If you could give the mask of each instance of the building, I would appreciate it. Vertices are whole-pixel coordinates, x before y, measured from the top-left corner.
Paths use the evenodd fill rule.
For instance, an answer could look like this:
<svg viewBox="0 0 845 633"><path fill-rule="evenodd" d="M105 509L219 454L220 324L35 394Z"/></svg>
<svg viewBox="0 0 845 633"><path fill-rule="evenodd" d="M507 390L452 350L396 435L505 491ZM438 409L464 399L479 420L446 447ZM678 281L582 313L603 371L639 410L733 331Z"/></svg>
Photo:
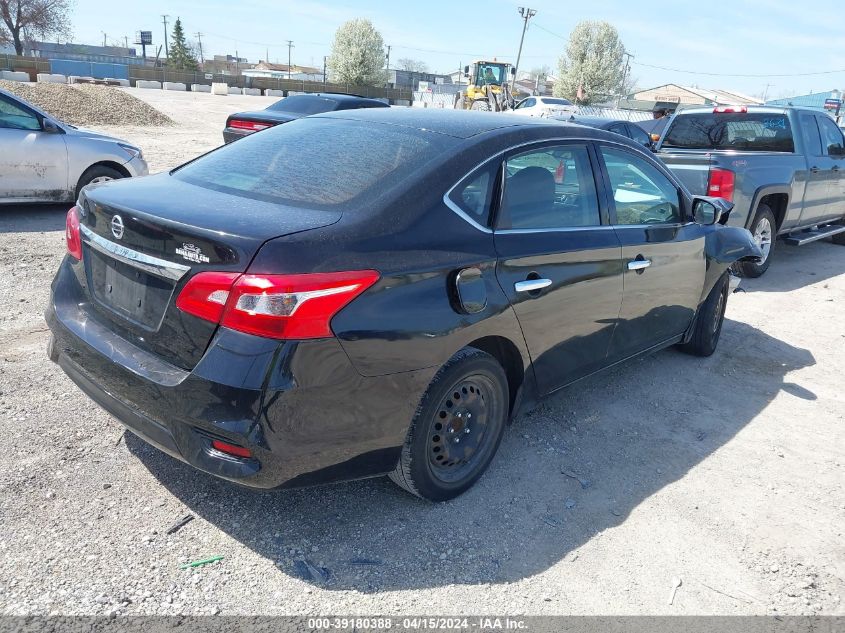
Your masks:
<svg viewBox="0 0 845 633"><path fill-rule="evenodd" d="M832 101L837 101L842 99L842 91L836 89L832 90L778 99L768 100L765 105L782 106L799 106L812 108L822 111L835 112L836 108ZM828 108L824 107L826 102L828 102Z"/></svg>
<svg viewBox="0 0 845 633"><path fill-rule="evenodd" d="M665 84L657 87L639 91L628 95L626 101L649 102L665 102L683 105L762 105L762 100L734 91L715 89L703 89L696 86L682 86L675 84Z"/></svg>
<svg viewBox="0 0 845 633"><path fill-rule="evenodd" d="M252 68L255 64L249 64L248 59L226 54L228 55L215 55L209 59L207 57L202 65L202 71L209 73L228 75L240 75L242 70Z"/></svg>
<svg viewBox="0 0 845 633"><path fill-rule="evenodd" d="M425 84L434 91L439 86L450 86L454 83L451 75L446 75L424 72L409 71L398 69L388 69L388 82L393 88L414 91L420 90L420 81L425 87Z"/></svg>
<svg viewBox="0 0 845 633"><path fill-rule="evenodd" d="M288 79L306 81L324 81L324 74L322 69L304 66L281 64L274 64L260 60L260 62L247 70L243 70L242 74L247 77L281 79Z"/></svg>
<svg viewBox="0 0 845 633"><path fill-rule="evenodd" d="M146 61L137 55L137 49L129 47L105 46L94 46L68 43L62 44L51 42L29 41L24 44L24 55L48 59L59 59L100 63L128 64L141 65L146 63L153 65L153 60L149 55Z"/></svg>

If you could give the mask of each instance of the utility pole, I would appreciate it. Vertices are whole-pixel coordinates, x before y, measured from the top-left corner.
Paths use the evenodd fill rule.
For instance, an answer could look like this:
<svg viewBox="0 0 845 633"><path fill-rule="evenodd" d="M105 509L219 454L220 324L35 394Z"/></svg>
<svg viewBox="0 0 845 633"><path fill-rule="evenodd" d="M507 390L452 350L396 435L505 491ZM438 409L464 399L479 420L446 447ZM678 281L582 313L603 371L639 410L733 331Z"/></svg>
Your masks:
<svg viewBox="0 0 845 633"><path fill-rule="evenodd" d="M291 77L291 61L292 49L294 45L292 40L287 40L287 45L289 50L288 59L288 78L290 81Z"/></svg>
<svg viewBox="0 0 845 633"><path fill-rule="evenodd" d="M634 56L626 51L623 51L623 55L626 56L625 64L623 68L623 74L621 83L620 88L620 99L617 100L617 108L622 97L628 97L624 94L626 89L625 84L630 68L630 61Z"/></svg>
<svg viewBox="0 0 845 633"><path fill-rule="evenodd" d="M323 80L324 88L325 88L327 81L327 62L328 56L324 56L323 61Z"/></svg>
<svg viewBox="0 0 845 633"><path fill-rule="evenodd" d="M164 36L165 58L169 58L168 40L167 23L167 18L170 16L163 13L162 17L164 28Z"/></svg>
<svg viewBox="0 0 845 633"><path fill-rule="evenodd" d="M774 87L774 84L767 83L763 94L762 100L765 104L766 98L767 100L768 91L770 87Z"/></svg>
<svg viewBox="0 0 845 633"><path fill-rule="evenodd" d="M107 45L107 34L103 31L101 31L103 35L103 47L106 47Z"/></svg>
<svg viewBox="0 0 845 633"><path fill-rule="evenodd" d="M124 36L124 42L125 46L124 46L128 51L128 36Z"/></svg>
<svg viewBox="0 0 845 633"><path fill-rule="evenodd" d="M390 54L392 46L388 44L387 48L386 61L386 68L387 72L386 75L385 88L387 88L389 84L389 70Z"/></svg>
<svg viewBox="0 0 845 633"><path fill-rule="evenodd" d="M201 38L203 34L200 32L198 32L194 35L196 35L198 42L199 53L200 55L201 66L204 65L204 60L202 42Z"/></svg>
<svg viewBox="0 0 845 633"><path fill-rule="evenodd" d="M521 38L519 48L516 64L514 68L514 75L513 82L515 83L518 77L518 72L525 35L529 20L536 15L537 11L530 8L520 7L517 9L524 20L524 24Z"/></svg>

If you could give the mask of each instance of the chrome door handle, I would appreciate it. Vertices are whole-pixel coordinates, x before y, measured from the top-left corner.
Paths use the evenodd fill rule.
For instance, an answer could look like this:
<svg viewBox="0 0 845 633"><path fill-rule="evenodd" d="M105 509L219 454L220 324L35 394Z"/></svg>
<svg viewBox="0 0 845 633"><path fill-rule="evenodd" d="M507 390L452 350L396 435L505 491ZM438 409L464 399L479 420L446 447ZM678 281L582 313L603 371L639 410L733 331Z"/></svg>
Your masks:
<svg viewBox="0 0 845 633"><path fill-rule="evenodd" d="M544 279L531 279L515 283L514 287L517 292L532 292L540 290L549 286L552 284L552 280L548 279Z"/></svg>
<svg viewBox="0 0 845 633"><path fill-rule="evenodd" d="M628 270L635 271L643 270L651 265L651 261L644 259L630 260L627 265Z"/></svg>
<svg viewBox="0 0 845 633"><path fill-rule="evenodd" d="M820 171L819 167L815 166L814 166L810 168L810 172L814 173L818 173Z"/></svg>

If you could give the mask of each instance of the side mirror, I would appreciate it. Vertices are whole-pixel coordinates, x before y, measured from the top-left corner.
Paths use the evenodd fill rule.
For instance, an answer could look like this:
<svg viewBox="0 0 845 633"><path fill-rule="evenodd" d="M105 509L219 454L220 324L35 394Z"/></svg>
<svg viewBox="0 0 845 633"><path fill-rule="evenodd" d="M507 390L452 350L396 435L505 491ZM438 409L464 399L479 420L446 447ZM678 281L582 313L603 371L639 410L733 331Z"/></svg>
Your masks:
<svg viewBox="0 0 845 633"><path fill-rule="evenodd" d="M835 156L840 157L845 156L845 149L842 145L836 144L831 144L828 148L828 156Z"/></svg>
<svg viewBox="0 0 845 633"><path fill-rule="evenodd" d="M55 122L45 117L42 121L42 131L46 133L55 134L59 134L63 132L63 131Z"/></svg>
<svg viewBox="0 0 845 633"><path fill-rule="evenodd" d="M469 76L470 67L468 65L464 67L464 74L465 76Z"/></svg>
<svg viewBox="0 0 845 633"><path fill-rule="evenodd" d="M693 201L693 218L696 223L703 225L713 225L719 223L724 223L733 207L733 204L722 198L706 197L696 197Z"/></svg>
<svg viewBox="0 0 845 633"><path fill-rule="evenodd" d="M513 76L515 76L516 72L516 68L515 67L511 67L510 70L510 74Z"/></svg>

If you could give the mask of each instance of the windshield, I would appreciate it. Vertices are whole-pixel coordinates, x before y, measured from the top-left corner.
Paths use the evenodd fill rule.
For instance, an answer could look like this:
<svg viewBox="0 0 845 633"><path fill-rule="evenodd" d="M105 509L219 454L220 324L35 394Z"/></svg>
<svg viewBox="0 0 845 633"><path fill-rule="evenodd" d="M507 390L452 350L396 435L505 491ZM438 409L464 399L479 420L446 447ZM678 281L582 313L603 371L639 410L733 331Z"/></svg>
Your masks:
<svg viewBox="0 0 845 633"><path fill-rule="evenodd" d="M269 106L266 110L281 112L285 112L308 115L336 110L339 105L339 101L327 97L311 95L295 95L283 99Z"/></svg>
<svg viewBox="0 0 845 633"><path fill-rule="evenodd" d="M476 77L477 85L489 84L494 85L501 85L504 81L506 77L506 66L502 64L482 63L478 65L477 79Z"/></svg>
<svg viewBox="0 0 845 633"><path fill-rule="evenodd" d="M794 152L794 146L791 127L788 116L782 113L699 113L701 114L676 114L661 146L683 149L730 149L754 151Z"/></svg>
<svg viewBox="0 0 845 633"><path fill-rule="evenodd" d="M172 172L173 177L206 188L257 199L315 208L331 208L342 204L365 205L389 188L406 184L422 167L436 158L449 154L457 141L449 136L408 128L332 118L304 118L254 134L222 147Z"/></svg>

